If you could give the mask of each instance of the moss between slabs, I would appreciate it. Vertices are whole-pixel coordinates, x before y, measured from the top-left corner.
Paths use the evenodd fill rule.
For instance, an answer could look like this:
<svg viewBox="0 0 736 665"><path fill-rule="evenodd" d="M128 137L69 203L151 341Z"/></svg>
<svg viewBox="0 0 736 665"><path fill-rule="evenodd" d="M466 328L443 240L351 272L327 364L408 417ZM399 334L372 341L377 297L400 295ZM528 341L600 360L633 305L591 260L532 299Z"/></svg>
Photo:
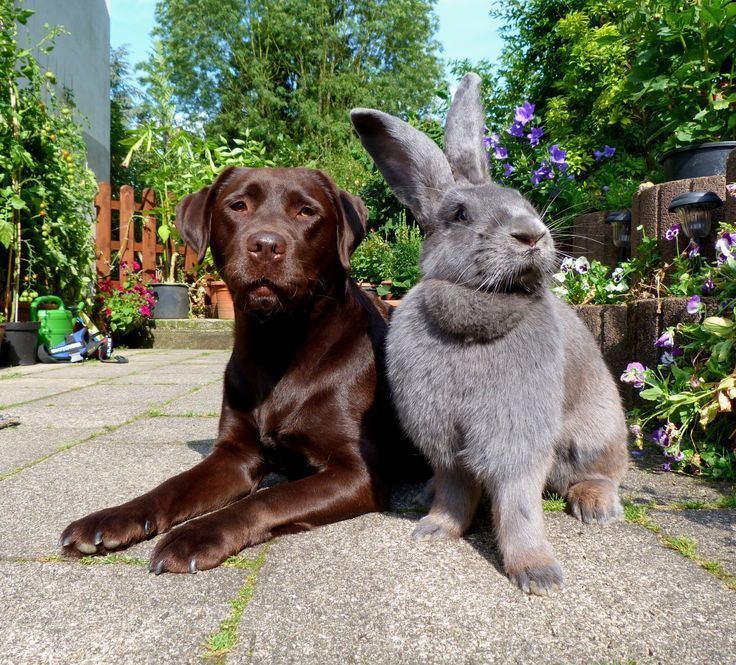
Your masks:
<svg viewBox="0 0 736 665"><path fill-rule="evenodd" d="M703 558L698 552L697 540L684 535L672 536L662 533L661 527L652 520L648 513L651 508L660 508L653 503L645 504L634 504L628 501L624 505L625 521L642 526L655 534L663 545L695 563L718 579L730 590L736 591L736 576L724 569L720 562ZM712 504L702 503L701 508L707 507L716 509L724 507L721 502L717 501ZM731 508L734 497L724 497L725 506Z"/></svg>
<svg viewBox="0 0 736 665"><path fill-rule="evenodd" d="M206 650L203 656L218 664L224 662L225 655L231 651L237 644L237 630L243 614L252 597L258 574L266 559L266 555L271 543L271 540L263 545L260 554L255 560L237 556L231 557L221 565L225 567L251 571L235 597L230 602L232 609L230 615L221 622L218 628L207 640L205 644Z"/></svg>

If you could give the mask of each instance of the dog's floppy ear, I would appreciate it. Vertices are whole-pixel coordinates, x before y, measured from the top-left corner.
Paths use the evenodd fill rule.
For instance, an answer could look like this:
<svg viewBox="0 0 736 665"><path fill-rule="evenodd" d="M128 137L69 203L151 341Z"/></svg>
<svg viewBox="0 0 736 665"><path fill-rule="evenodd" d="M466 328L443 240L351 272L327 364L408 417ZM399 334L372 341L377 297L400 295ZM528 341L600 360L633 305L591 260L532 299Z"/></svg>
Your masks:
<svg viewBox="0 0 736 665"><path fill-rule="evenodd" d="M211 205L219 189L227 180L235 169L235 167L227 167L218 176L211 186L205 187L195 194L188 195L181 200L176 211L176 227L184 240L197 254L199 263L203 260L209 243L211 228Z"/></svg>
<svg viewBox="0 0 736 665"><path fill-rule="evenodd" d="M399 201L411 209L422 228L429 234L433 229L434 213L444 193L455 184L450 166L442 151L431 138L402 120L377 110L358 108L350 112L351 121L363 145L371 156Z"/></svg>
<svg viewBox="0 0 736 665"><path fill-rule="evenodd" d="M338 225L337 234L338 256L342 265L347 271L350 267L350 257L365 236L368 217L368 210L361 198L350 194L344 190L339 190L339 199L342 210L341 220Z"/></svg>
<svg viewBox="0 0 736 665"><path fill-rule="evenodd" d="M455 179L458 183L467 182L473 185L480 185L490 182L488 158L482 139L484 132L484 113L480 95L481 79L477 74L471 72L465 75L456 92L446 120L444 150L445 155L451 167Z"/></svg>

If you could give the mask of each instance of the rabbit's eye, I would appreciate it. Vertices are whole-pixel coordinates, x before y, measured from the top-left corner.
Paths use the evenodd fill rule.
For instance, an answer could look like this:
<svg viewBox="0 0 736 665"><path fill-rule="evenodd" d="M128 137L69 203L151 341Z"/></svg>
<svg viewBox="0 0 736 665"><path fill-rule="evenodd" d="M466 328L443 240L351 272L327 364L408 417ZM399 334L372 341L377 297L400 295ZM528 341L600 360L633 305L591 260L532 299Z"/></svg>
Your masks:
<svg viewBox="0 0 736 665"><path fill-rule="evenodd" d="M459 221L466 221L467 217L465 209L461 207L456 213L455 215L455 219Z"/></svg>

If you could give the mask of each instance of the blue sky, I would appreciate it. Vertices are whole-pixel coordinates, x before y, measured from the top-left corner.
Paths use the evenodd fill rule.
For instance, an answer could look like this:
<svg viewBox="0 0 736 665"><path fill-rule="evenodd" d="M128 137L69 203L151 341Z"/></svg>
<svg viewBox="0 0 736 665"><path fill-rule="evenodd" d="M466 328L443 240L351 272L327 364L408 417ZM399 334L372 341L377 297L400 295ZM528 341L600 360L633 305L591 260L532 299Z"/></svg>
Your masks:
<svg viewBox="0 0 736 665"><path fill-rule="evenodd" d="M498 26L488 15L491 4L490 0L438 0L436 8L440 24L437 36L444 49L443 55L446 60L466 58L476 61L482 58L494 59L500 53L501 41L497 34ZM111 0L111 44L115 47L125 44L129 45L132 64L146 59L150 44L150 32L154 24L154 11L156 0Z"/></svg>

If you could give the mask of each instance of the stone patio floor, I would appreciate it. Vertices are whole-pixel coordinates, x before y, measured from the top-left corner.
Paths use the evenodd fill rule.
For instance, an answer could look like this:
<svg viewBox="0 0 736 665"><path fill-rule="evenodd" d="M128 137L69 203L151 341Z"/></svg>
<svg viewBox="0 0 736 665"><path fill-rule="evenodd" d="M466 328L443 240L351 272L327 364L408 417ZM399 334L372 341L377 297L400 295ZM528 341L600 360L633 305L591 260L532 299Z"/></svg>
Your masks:
<svg viewBox="0 0 736 665"><path fill-rule="evenodd" d="M635 457L621 492L628 503L626 521L605 527L583 525L547 501L547 532L567 575L566 589L552 598L523 596L502 575L484 515L465 540L415 544L409 536L422 511L414 501L420 487L397 489L391 512L364 516L307 533L287 536L245 552L218 569L193 575L149 575L146 566L154 540L104 558L67 561L60 557L55 543L65 524L91 511L129 499L200 460L210 450L216 434L223 369L229 354L218 351L125 351L131 364L38 365L0 370L0 411L21 420L18 426L0 431L0 663L503 663L736 663L736 504L733 487L657 472L657 457Z"/></svg>

